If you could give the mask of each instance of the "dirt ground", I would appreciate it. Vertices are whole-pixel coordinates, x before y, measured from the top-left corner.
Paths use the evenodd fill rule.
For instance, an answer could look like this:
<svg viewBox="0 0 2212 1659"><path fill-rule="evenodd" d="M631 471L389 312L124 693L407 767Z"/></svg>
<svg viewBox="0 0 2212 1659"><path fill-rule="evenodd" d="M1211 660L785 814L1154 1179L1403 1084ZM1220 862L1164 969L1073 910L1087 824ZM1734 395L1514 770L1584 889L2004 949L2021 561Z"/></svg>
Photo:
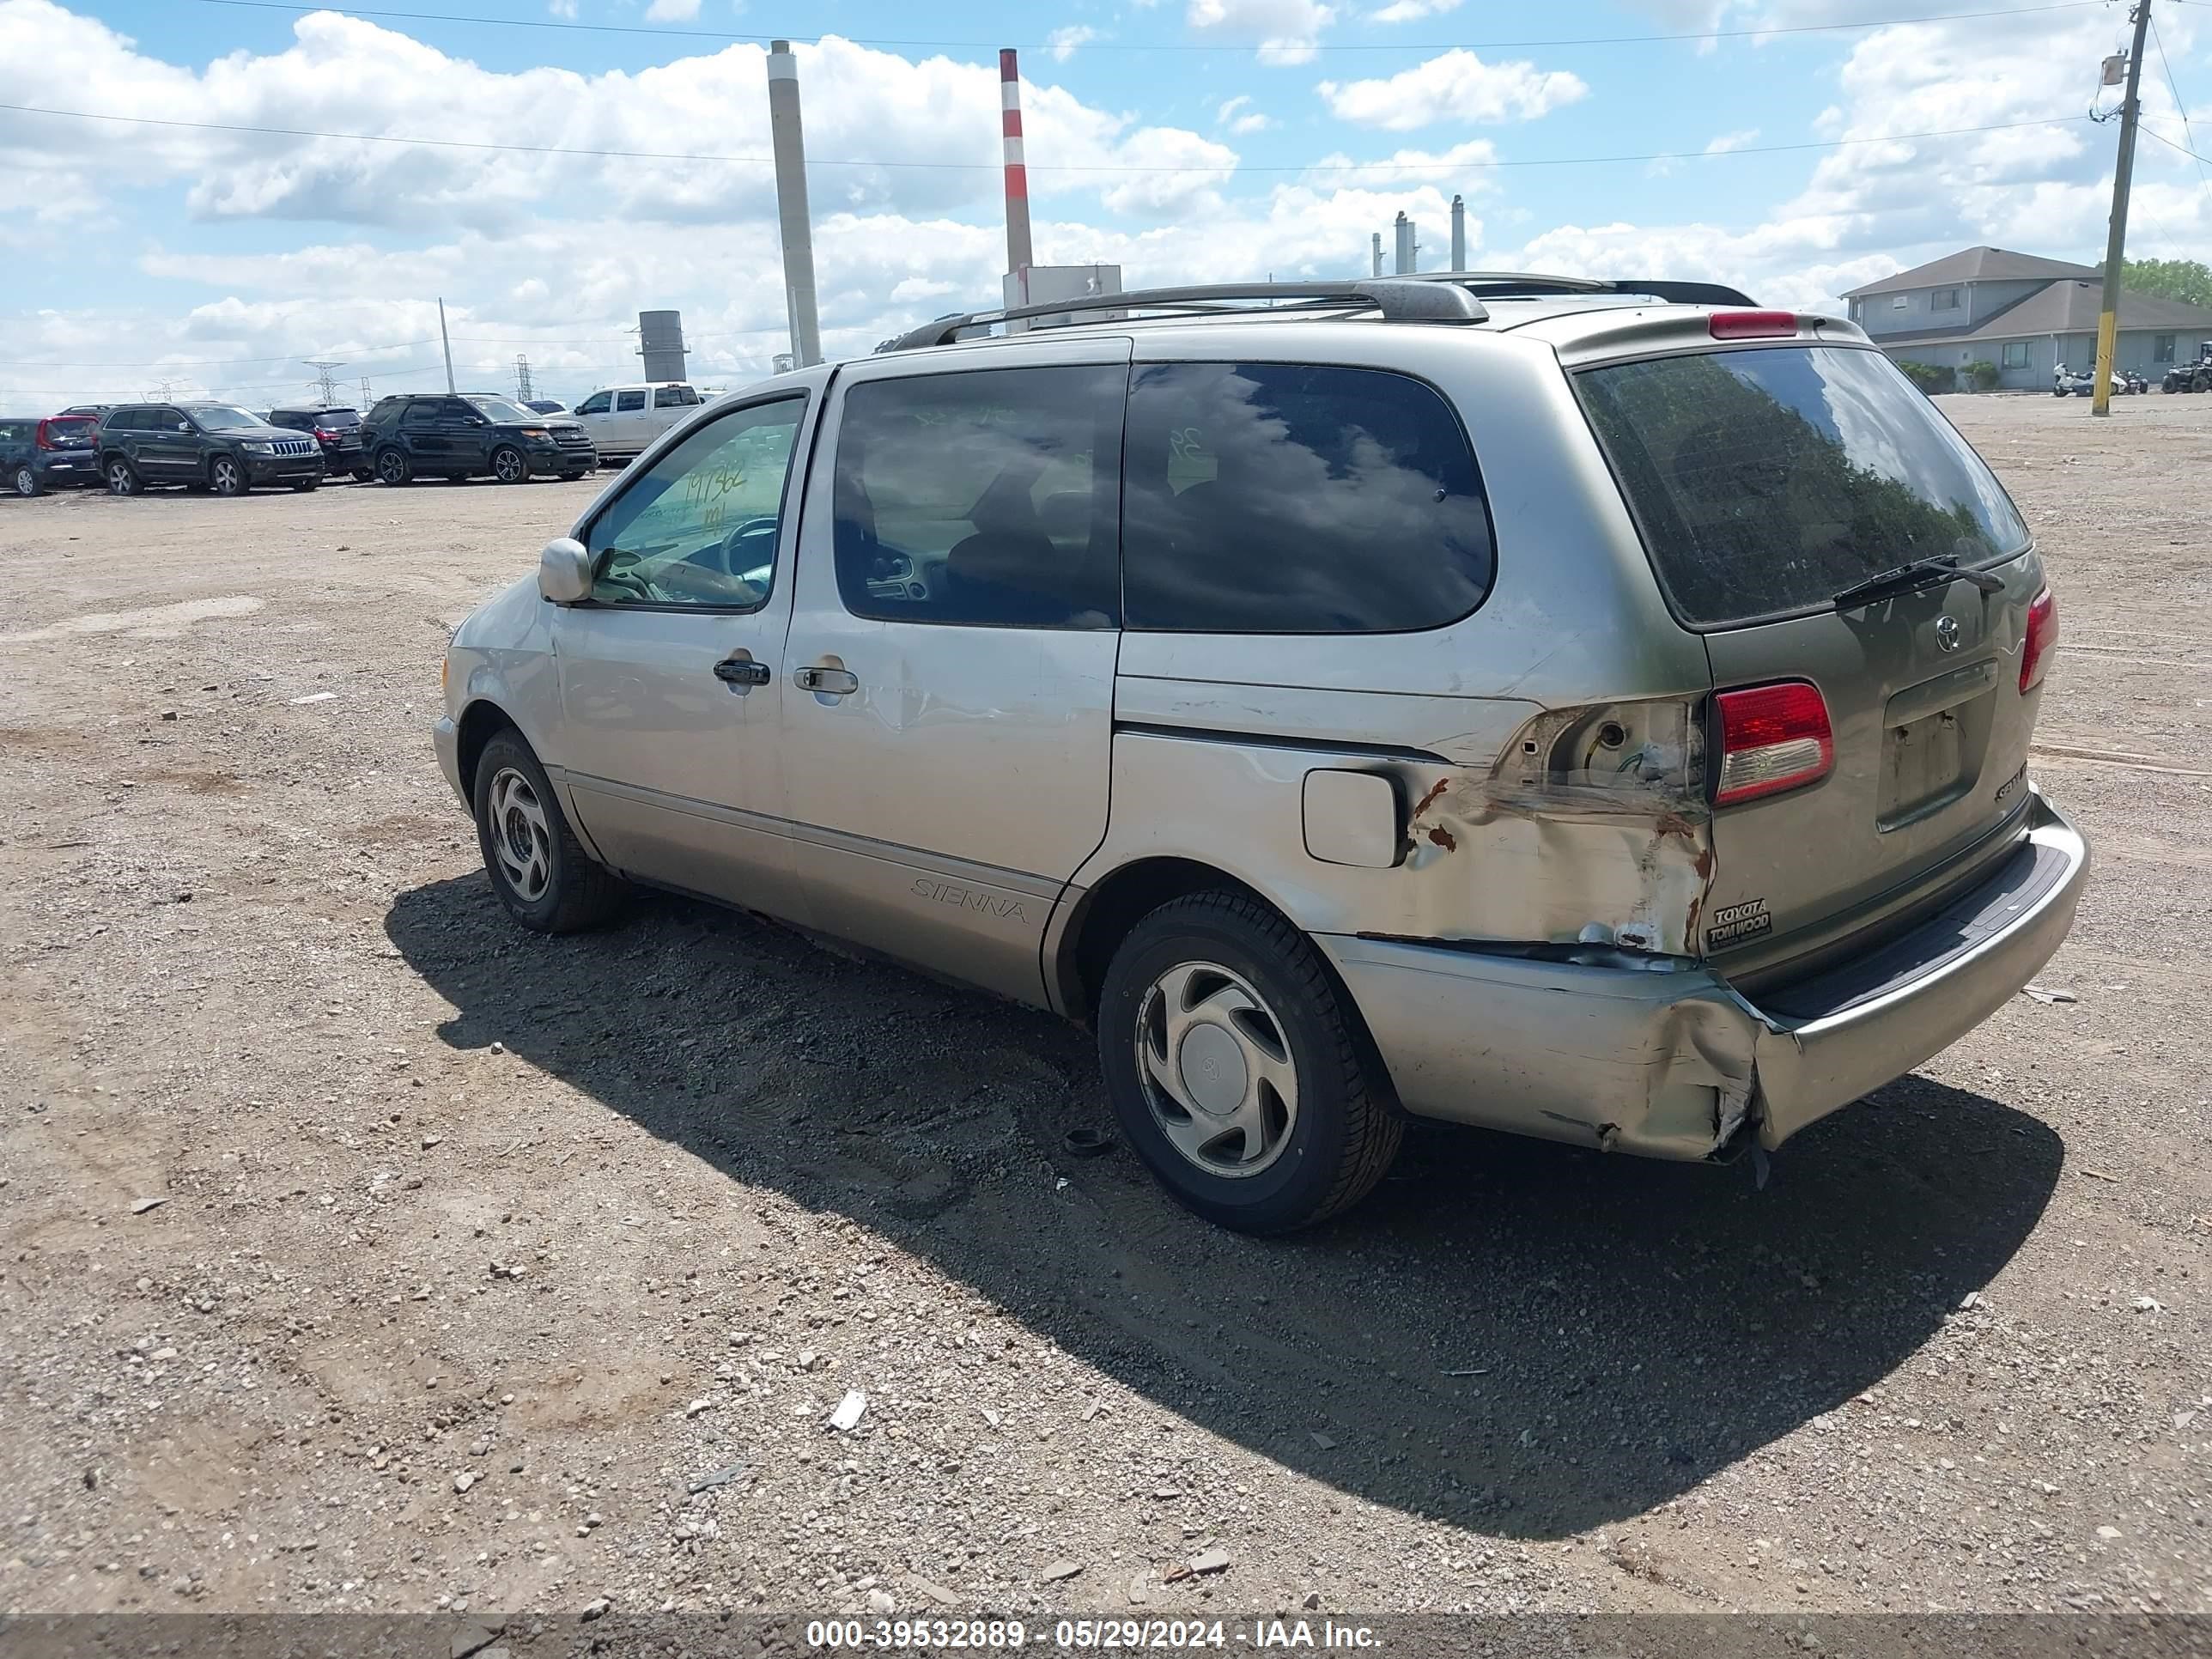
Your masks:
<svg viewBox="0 0 2212 1659"><path fill-rule="evenodd" d="M0 501L0 1609L437 1609L1117 1610L2212 1609L2212 1087L2205 1075L2212 823L2212 399L2151 395L2095 423L2081 399L1944 398L2037 526L2062 603L2063 641L2039 732L2038 775L2094 838L2100 863L2073 939L2042 978L2077 1002L2018 1000L1930 1066L1794 1140L1770 1181L1442 1130L1420 1132L1376 1198L1325 1231L1270 1243L1215 1231L1167 1202L1128 1157L1070 1158L1063 1131L1107 1119L1088 1039L1054 1022L693 904L650 898L617 931L555 941L523 935L500 915L428 744L447 630L566 526L595 484ZM850 1434L822 1420L851 1389L868 1402ZM1226 1568L1167 1579L1214 1550Z"/></svg>

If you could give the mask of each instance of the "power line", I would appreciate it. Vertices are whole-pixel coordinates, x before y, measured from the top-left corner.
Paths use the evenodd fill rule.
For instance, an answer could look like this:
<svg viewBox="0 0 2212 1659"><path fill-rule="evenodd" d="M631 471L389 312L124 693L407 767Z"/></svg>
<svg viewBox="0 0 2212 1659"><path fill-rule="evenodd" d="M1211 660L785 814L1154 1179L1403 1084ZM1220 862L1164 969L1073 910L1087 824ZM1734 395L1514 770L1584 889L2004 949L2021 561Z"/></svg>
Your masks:
<svg viewBox="0 0 2212 1659"><path fill-rule="evenodd" d="M2192 155L2196 143L2190 122L2187 105L2179 91L2154 21L2150 25L2151 36L2159 53L2169 87L2173 94L2186 139ZM2207 175L2204 159L2199 155L2196 159L2201 183L2204 185L2208 198L2212 199L2212 175Z"/></svg>
<svg viewBox="0 0 2212 1659"><path fill-rule="evenodd" d="M2171 149L2201 163L2212 160L2198 153L2193 149L2163 136L2147 122L2142 122L2140 131Z"/></svg>
<svg viewBox="0 0 2212 1659"><path fill-rule="evenodd" d="M1249 166L1237 162L1218 166L1030 165L1035 173L1097 174L1271 173L1347 173L1467 172L1540 167L1641 163L1818 150L2029 128L2068 125L2087 118L2078 114L2058 117L1838 139L1677 152L1455 161L1443 167L1436 161ZM770 166L771 156L712 155L520 144L380 134L347 133L247 124L199 122L0 104L0 111L127 125L272 137L304 137L490 152L612 160ZM1002 163L808 158L808 166L998 173Z"/></svg>
<svg viewBox="0 0 2212 1659"><path fill-rule="evenodd" d="M10 368L150 368L167 370L188 367L233 367L297 361L291 354L280 353L273 356L219 360L180 360L172 358L131 361L108 360L0 360ZM363 346L352 349L361 352L393 351L435 343L428 339L382 346Z"/></svg>
<svg viewBox="0 0 2212 1659"><path fill-rule="evenodd" d="M1474 41L1398 41L1371 43L1302 43L1300 50L1335 53L1506 50L1668 43L1850 32L1935 22L2032 15L2100 6L2104 0L2060 0L2056 3L1838 22L1698 30L1674 33ZM786 38L811 45L832 38L869 47L949 49L993 52L1012 46L1022 51L1052 51L1052 41L1010 42L765 33L453 14L388 9L319 6L283 0L195 0L199 3L297 14L335 10L355 18L748 43ZM1083 52L1249 52L1263 48L1267 42L1095 42L1084 43Z"/></svg>

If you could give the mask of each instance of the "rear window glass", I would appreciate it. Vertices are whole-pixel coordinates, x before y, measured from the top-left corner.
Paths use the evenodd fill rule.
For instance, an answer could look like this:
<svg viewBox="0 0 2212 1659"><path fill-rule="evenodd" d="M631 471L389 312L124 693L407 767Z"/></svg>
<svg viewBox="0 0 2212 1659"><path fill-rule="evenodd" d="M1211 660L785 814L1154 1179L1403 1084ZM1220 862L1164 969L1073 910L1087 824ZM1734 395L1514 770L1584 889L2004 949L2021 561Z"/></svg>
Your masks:
<svg viewBox="0 0 2212 1659"><path fill-rule="evenodd" d="M1721 627L1821 607L1852 583L1913 561L1947 554L1972 567L2015 555L2027 545L2027 530L1990 469L1896 368L1874 350L1790 346L1678 356L1595 368L1577 375L1579 392L1676 615L1692 626Z"/></svg>
<svg viewBox="0 0 2212 1659"><path fill-rule="evenodd" d="M56 441L74 441L89 438L98 428L96 417L88 416L51 417L46 423L49 437Z"/></svg>
<svg viewBox="0 0 2212 1659"><path fill-rule="evenodd" d="M1433 388L1400 374L1361 368L1258 363L1178 363L1140 368L1129 392L1123 546L1127 623L1133 629L1215 633L1325 634L1405 631L1438 628L1462 618L1481 604L1493 575L1490 524L1474 456L1453 410Z"/></svg>

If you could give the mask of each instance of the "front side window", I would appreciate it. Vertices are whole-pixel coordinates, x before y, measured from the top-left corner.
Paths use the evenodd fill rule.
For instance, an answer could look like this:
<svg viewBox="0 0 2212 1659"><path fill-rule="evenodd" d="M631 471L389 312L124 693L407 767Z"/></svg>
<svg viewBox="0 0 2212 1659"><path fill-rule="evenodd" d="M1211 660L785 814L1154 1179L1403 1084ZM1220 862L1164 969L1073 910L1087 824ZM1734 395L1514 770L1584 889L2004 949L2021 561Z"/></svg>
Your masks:
<svg viewBox="0 0 2212 1659"><path fill-rule="evenodd" d="M574 412L579 415L597 415L607 413L611 406L611 394L606 392L599 392L592 395L577 406Z"/></svg>
<svg viewBox="0 0 2212 1659"><path fill-rule="evenodd" d="M642 389L619 392L615 407L617 412L631 412L641 410L646 407L646 392Z"/></svg>
<svg viewBox="0 0 2212 1659"><path fill-rule="evenodd" d="M2024 368L2029 366L2029 343L2025 341L2006 342L2002 348L2001 366L2006 368Z"/></svg>
<svg viewBox="0 0 2212 1659"><path fill-rule="evenodd" d="M682 605L753 611L769 598L792 453L806 401L795 396L734 410L701 427L627 486L590 526L585 542L593 564L593 601L608 605Z"/></svg>
<svg viewBox="0 0 2212 1659"><path fill-rule="evenodd" d="M845 397L834 480L836 560L840 591L848 610L858 617L927 623L1064 629L1112 628L1120 616L1118 466L1127 370L1120 366L1075 366L981 371L867 382L853 387Z"/></svg>
<svg viewBox="0 0 2212 1659"><path fill-rule="evenodd" d="M1142 367L1131 381L1123 546L1127 624L1133 629L1215 633L1322 634L1412 631L1443 627L1470 614L1487 594L1494 567L1490 520L1473 453L1454 412L1437 391L1408 375L1372 369L1275 364L1178 363Z"/></svg>
<svg viewBox="0 0 2212 1659"><path fill-rule="evenodd" d="M2172 334L2154 336L2153 362L2159 363L2172 363L2176 359L2177 337Z"/></svg>

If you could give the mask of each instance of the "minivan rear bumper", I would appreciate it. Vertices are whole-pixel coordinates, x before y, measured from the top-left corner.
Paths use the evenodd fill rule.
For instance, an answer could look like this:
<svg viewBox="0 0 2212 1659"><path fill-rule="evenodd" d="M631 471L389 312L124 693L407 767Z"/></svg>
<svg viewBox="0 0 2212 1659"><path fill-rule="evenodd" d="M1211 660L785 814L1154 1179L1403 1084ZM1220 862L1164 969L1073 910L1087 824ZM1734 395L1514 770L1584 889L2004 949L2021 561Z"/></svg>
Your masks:
<svg viewBox="0 0 2212 1659"><path fill-rule="evenodd" d="M2001 1008L2051 957L2069 933L2090 865L2087 842L2038 792L2032 800L2018 848L1980 882L1899 939L1811 980L1765 990L1756 1006L1712 969L1655 957L1653 968L1574 965L1448 945L1333 934L1318 939L1365 1018L1404 1107L1411 1113L1661 1158L1705 1158L1735 1149L1751 1133L1770 1150L1808 1124L1923 1064Z"/></svg>

